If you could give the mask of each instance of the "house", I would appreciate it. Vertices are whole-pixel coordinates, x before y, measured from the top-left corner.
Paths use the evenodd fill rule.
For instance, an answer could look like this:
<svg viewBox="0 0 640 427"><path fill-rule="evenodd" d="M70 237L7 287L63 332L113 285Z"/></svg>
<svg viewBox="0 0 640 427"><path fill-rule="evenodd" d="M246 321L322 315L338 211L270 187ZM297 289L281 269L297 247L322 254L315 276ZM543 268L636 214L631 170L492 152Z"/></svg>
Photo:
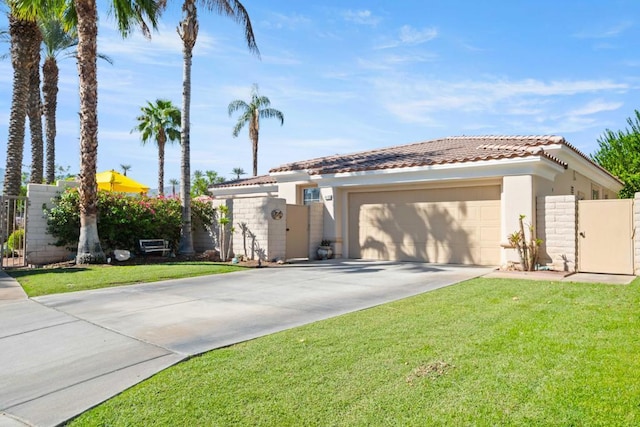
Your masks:
<svg viewBox="0 0 640 427"><path fill-rule="evenodd" d="M409 260L433 262L490 265L498 265L514 258L513 250L508 247L507 236L517 230L519 215L525 215L527 223L536 224L536 202L538 197L574 195L578 199L614 199L623 185L621 181L597 165L562 137L546 136L457 136L348 154L324 157L285 164L271 169L268 175L233 181L214 186L210 191L217 199L270 198L284 199L288 205L323 204L322 238L332 240L336 257L382 260Z"/></svg>

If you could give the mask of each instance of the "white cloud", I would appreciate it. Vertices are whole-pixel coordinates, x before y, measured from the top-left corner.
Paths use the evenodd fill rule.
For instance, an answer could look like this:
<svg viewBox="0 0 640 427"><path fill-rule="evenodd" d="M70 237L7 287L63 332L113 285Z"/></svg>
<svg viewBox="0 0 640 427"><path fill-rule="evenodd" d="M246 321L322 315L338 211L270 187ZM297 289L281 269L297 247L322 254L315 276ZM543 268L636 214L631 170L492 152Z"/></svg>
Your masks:
<svg viewBox="0 0 640 427"><path fill-rule="evenodd" d="M303 15L298 14L294 13L289 15L277 13L271 13L269 20L262 20L260 23L261 26L267 29L286 29L291 30L307 26L311 23L310 19Z"/></svg>
<svg viewBox="0 0 640 427"><path fill-rule="evenodd" d="M375 49L383 49L392 48L404 45L407 46L413 46L425 43L434 39L438 36L438 30L432 27L430 28L416 29L409 25L405 25L400 28L396 37L384 40L377 45Z"/></svg>
<svg viewBox="0 0 640 427"><path fill-rule="evenodd" d="M279 65L299 65L303 62L299 59L296 56L290 52L285 51L276 56L277 55L262 55L262 62L266 64Z"/></svg>
<svg viewBox="0 0 640 427"><path fill-rule="evenodd" d="M351 22L364 25L376 26L381 20L381 18L374 16L370 10L348 10L343 13L344 20Z"/></svg>
<svg viewBox="0 0 640 427"><path fill-rule="evenodd" d="M99 29L98 48L100 53L113 57L116 65L121 61L151 65L173 66L180 67L182 63L182 53L183 43L174 27L159 24L159 31L152 34L151 39L147 39L139 32L132 33L130 37L123 39L113 25L101 24ZM215 39L206 32L201 30L194 48L194 56L206 55L213 50L217 43Z"/></svg>
<svg viewBox="0 0 640 427"><path fill-rule="evenodd" d="M618 109L622 107L624 103L618 102L609 102L602 100L594 100L578 108L572 110L567 113L567 116L574 117L592 115L600 113L606 111L613 111Z"/></svg>
<svg viewBox="0 0 640 427"><path fill-rule="evenodd" d="M419 79L411 79L406 76L398 76L392 79L388 77L372 79L372 83L377 90L385 108L404 122L433 125L433 116L447 112L462 114L474 113L510 115L534 118L547 114L546 120L550 118L549 112L554 111L555 117L571 117L576 120L580 117L620 108L621 103L612 101L591 101L569 113L565 111L559 114L557 104L577 96L582 97L595 93L620 94L629 90L629 85L608 80L544 81L529 79L514 81L507 80L450 82L441 80L430 81Z"/></svg>
<svg viewBox="0 0 640 427"><path fill-rule="evenodd" d="M412 45L419 44L429 41L437 37L438 33L435 28L425 28L421 30L417 30L407 24L400 29L400 41L404 44L408 44Z"/></svg>
<svg viewBox="0 0 640 427"><path fill-rule="evenodd" d="M612 38L618 36L625 31L633 26L632 22L622 22L613 26L605 28L601 27L599 28L586 30L573 34L573 37L577 38L592 39Z"/></svg>

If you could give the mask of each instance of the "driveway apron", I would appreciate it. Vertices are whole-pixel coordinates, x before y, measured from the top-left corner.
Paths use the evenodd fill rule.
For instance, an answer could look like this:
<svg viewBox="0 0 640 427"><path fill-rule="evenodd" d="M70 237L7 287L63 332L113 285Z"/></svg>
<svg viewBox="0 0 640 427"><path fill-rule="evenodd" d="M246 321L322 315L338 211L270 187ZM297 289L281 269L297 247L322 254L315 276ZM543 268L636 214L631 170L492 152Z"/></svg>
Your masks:
<svg viewBox="0 0 640 427"><path fill-rule="evenodd" d="M0 413L0 425L20 425L21 420L34 425L57 425L186 357L272 333L426 292L486 274L491 268L413 263L373 262L349 260L317 261L224 274L105 289L0 302Z"/></svg>

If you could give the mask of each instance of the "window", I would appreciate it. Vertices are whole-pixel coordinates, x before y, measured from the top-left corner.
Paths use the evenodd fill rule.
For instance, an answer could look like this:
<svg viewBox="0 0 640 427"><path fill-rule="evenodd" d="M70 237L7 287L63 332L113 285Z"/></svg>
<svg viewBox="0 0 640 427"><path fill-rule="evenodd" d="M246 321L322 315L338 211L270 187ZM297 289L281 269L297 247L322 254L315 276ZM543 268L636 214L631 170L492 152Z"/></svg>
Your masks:
<svg viewBox="0 0 640 427"><path fill-rule="evenodd" d="M592 200L596 200L600 199L600 190L598 187L592 186Z"/></svg>
<svg viewBox="0 0 640 427"><path fill-rule="evenodd" d="M312 203L320 202L320 192L319 188L315 187L313 188L304 188L303 191L303 203L304 205L308 205Z"/></svg>

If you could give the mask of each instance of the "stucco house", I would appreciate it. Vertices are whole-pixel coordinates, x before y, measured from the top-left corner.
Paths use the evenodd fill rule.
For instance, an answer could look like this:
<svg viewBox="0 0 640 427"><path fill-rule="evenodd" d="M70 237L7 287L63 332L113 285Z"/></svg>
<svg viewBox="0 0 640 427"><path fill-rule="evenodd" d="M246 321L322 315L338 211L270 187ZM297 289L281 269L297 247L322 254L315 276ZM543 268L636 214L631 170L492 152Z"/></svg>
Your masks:
<svg viewBox="0 0 640 427"><path fill-rule="evenodd" d="M541 196L575 195L577 199L614 199L623 183L597 165L562 137L546 136L457 136L342 155L329 156L285 164L271 169L268 175L228 182L211 188L211 192L216 199L268 198L284 199L288 205L323 204L322 238L332 240L336 257L382 260L402 260L487 265L500 265L513 258L513 251L507 247L507 236L518 229L518 216L525 215L528 222L536 223L536 199Z"/></svg>

